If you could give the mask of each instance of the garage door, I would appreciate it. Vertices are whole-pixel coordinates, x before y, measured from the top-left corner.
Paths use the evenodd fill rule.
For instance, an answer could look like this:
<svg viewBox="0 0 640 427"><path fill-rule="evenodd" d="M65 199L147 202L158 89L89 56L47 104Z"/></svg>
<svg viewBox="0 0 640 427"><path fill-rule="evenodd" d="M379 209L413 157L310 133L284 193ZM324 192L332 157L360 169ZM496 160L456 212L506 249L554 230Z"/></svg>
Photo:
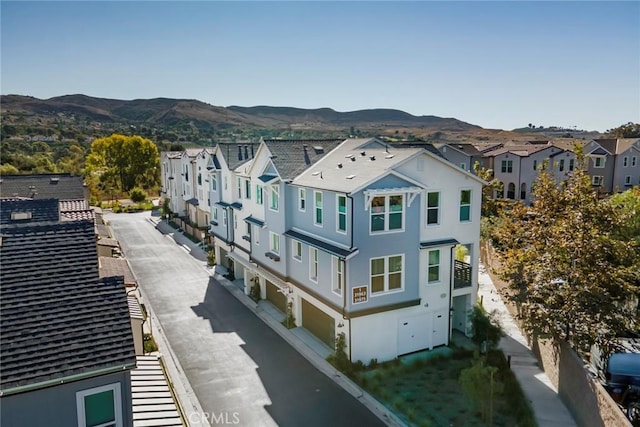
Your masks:
<svg viewBox="0 0 640 427"><path fill-rule="evenodd" d="M430 316L426 314L424 315L400 319L398 320L398 354L400 355L422 350L429 347Z"/></svg>
<svg viewBox="0 0 640 427"><path fill-rule="evenodd" d="M276 307L281 311L286 313L287 307L287 303L286 296L281 292L279 292L279 288L270 281L266 281L266 296L268 301L269 301Z"/></svg>
<svg viewBox="0 0 640 427"><path fill-rule="evenodd" d="M333 349L335 345L335 324L334 319L307 301L302 298L302 326Z"/></svg>

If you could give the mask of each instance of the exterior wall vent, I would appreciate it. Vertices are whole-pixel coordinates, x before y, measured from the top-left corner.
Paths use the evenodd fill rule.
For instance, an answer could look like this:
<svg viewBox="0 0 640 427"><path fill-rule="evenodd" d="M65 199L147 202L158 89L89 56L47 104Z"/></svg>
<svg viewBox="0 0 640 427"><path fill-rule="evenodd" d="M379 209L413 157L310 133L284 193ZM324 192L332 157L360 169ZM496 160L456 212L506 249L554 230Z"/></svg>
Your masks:
<svg viewBox="0 0 640 427"><path fill-rule="evenodd" d="M32 213L30 212L12 212L11 215L11 219L14 220L27 220L32 218Z"/></svg>

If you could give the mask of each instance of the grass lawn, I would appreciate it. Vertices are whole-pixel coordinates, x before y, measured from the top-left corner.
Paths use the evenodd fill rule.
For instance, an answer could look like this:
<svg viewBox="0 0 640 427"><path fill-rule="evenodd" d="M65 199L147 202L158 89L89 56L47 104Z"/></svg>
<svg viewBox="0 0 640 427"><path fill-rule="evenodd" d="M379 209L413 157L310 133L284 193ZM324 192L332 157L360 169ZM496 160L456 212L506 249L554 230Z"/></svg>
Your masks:
<svg viewBox="0 0 640 427"><path fill-rule="evenodd" d="M351 376L366 390L395 413L409 425L416 426L489 426L488 420L483 421L481 412L464 393L459 381L461 371L471 366L474 357L472 351L454 348L443 348L428 352L424 352L411 356L405 360L396 360L357 372ZM508 367L501 351L492 351L487 357L486 364L498 367L493 404L493 426L536 426L531 410L527 405L517 381ZM488 418L488 403L486 409Z"/></svg>

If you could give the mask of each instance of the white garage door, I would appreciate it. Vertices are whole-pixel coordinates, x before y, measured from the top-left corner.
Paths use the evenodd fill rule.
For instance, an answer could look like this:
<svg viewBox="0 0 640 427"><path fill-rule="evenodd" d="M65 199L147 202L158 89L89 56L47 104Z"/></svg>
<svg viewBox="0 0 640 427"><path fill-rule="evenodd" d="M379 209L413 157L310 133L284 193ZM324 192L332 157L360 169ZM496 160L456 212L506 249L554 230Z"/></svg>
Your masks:
<svg viewBox="0 0 640 427"><path fill-rule="evenodd" d="M398 355L406 354L425 349L429 347L429 337L431 329L431 315L427 314L398 320Z"/></svg>

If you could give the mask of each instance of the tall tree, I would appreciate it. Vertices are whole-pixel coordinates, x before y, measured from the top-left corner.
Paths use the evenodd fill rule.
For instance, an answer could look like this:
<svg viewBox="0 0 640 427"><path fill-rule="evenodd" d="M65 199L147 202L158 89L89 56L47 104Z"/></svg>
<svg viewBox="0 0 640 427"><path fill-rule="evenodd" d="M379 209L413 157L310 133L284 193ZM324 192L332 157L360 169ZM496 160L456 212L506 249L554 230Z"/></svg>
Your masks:
<svg viewBox="0 0 640 427"><path fill-rule="evenodd" d="M610 133L617 138L640 138L640 123L627 122L627 123L612 129L608 130L607 133Z"/></svg>
<svg viewBox="0 0 640 427"><path fill-rule="evenodd" d="M638 328L637 309L628 302L635 301L639 251L635 240L616 238L615 231L623 226L625 218L610 202L599 199L592 189L589 177L584 171L584 156L578 150L578 166L566 182L558 184L546 170L542 170L533 189L533 203L532 207L516 206L504 214L495 233L502 262L501 277L509 281L513 292L508 297L518 305L520 318L527 332L569 342L580 351L597 342L605 348L614 337Z"/></svg>
<svg viewBox="0 0 640 427"><path fill-rule="evenodd" d="M126 192L135 187L140 187L144 189L151 189L159 185L159 155L156 145L148 139L137 136L129 136L114 134L108 137L97 139L91 144L91 153L87 156L85 173L88 181L103 189L113 189Z"/></svg>

